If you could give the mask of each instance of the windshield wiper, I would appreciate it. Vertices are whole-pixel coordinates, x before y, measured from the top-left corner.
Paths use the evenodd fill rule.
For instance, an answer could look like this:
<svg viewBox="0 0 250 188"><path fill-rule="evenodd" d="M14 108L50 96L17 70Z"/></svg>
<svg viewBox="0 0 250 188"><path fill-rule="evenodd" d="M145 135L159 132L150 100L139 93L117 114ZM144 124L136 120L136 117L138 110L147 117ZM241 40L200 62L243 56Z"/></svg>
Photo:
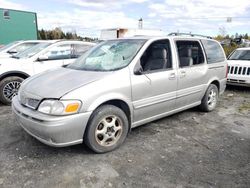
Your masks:
<svg viewBox="0 0 250 188"><path fill-rule="evenodd" d="M20 59L20 57L13 55L11 57L16 59Z"/></svg>

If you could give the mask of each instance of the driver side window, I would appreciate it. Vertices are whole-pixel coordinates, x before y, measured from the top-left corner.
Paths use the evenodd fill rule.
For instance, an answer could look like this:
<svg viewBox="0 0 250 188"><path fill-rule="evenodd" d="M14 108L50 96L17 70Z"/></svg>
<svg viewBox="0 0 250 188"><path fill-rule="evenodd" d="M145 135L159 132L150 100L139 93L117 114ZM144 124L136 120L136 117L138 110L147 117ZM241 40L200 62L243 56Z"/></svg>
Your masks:
<svg viewBox="0 0 250 188"><path fill-rule="evenodd" d="M160 71L173 68L172 67L172 62L170 46L169 40L158 40L160 41L153 42L145 51L142 56L140 60L141 65L143 72L149 72Z"/></svg>

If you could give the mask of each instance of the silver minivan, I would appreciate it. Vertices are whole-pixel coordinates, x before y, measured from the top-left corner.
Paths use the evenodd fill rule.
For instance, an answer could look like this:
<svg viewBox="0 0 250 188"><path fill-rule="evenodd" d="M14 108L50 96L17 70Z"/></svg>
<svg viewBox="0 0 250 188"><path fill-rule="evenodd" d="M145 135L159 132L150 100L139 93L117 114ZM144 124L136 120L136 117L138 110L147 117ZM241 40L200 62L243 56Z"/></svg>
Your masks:
<svg viewBox="0 0 250 188"><path fill-rule="evenodd" d="M47 145L60 147L78 144L84 141L94 152L101 153L113 150L123 143L130 129L157 119L197 106L202 110L208 112L214 110L218 101L219 94L223 93L226 87L227 65L226 59L223 49L217 41L204 37L175 35L163 37L141 37L118 39L105 41L93 48L78 59L73 64L33 76L24 81L20 88L18 95L13 99L12 106L15 118L25 131Z"/></svg>

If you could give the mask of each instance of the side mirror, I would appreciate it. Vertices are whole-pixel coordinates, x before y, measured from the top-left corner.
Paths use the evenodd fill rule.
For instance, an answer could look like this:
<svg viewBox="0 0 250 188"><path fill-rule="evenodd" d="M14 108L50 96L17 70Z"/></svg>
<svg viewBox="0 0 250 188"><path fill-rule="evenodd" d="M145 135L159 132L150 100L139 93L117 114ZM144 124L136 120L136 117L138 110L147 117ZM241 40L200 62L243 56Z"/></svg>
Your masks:
<svg viewBox="0 0 250 188"><path fill-rule="evenodd" d="M139 66L135 68L134 73L136 75L142 75L143 74L143 70L141 66Z"/></svg>
<svg viewBox="0 0 250 188"><path fill-rule="evenodd" d="M44 55L42 55L38 57L37 61L44 61L48 60L48 56Z"/></svg>
<svg viewBox="0 0 250 188"><path fill-rule="evenodd" d="M10 50L8 51L7 52L7 53L12 54L18 53L17 52L17 50Z"/></svg>

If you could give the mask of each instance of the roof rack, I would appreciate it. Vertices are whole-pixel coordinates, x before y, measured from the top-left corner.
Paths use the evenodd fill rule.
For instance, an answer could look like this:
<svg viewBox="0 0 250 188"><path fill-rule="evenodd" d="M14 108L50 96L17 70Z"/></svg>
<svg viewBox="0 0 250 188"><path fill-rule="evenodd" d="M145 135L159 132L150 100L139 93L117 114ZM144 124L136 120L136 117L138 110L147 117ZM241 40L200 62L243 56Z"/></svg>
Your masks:
<svg viewBox="0 0 250 188"><path fill-rule="evenodd" d="M212 39L212 37L198 34L187 33L183 33L173 32L174 33L169 33L168 36L180 36L185 35L193 37L195 36L202 37L210 39Z"/></svg>

